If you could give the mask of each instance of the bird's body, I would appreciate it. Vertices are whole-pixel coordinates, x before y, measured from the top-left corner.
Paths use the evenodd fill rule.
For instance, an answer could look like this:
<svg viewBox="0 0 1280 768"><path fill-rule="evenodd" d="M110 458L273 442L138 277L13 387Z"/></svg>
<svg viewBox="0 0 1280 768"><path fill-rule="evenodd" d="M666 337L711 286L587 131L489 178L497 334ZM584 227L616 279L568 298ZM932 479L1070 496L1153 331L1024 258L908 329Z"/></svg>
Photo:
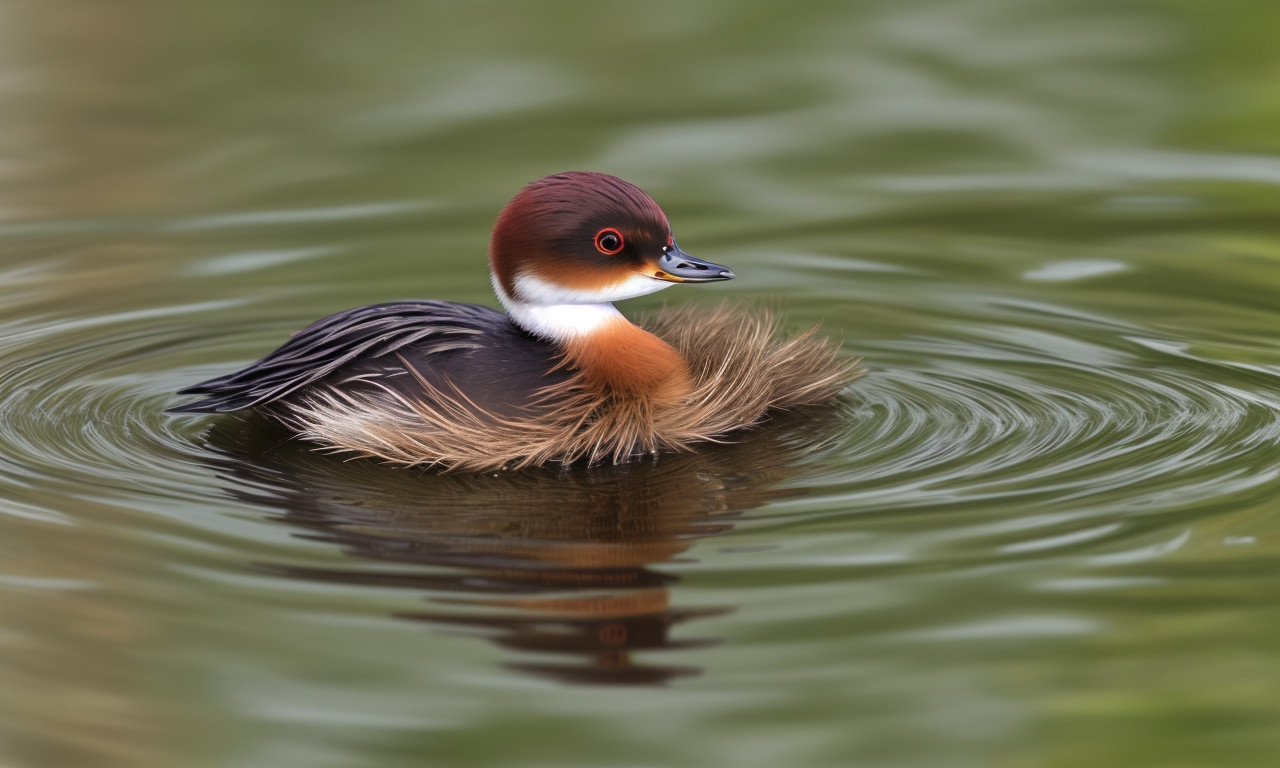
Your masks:
<svg viewBox="0 0 1280 768"><path fill-rule="evenodd" d="M690 258L676 247L663 214L647 195L622 180L601 174L569 173L533 182L500 215L489 254L494 285L507 313L475 305L441 301L403 301L348 310L315 322L263 359L235 373L204 382L181 392L204 397L174 410L206 413L255 408L275 418L304 438L331 449L402 463L481 469L579 460L614 461L718 438L760 422L769 410L830 402L855 374L852 363L839 359L834 346L811 333L786 339L766 312L722 308L713 312L665 311L641 328L620 315L610 302L664 288L674 282L706 282L732 278L727 268Z"/></svg>

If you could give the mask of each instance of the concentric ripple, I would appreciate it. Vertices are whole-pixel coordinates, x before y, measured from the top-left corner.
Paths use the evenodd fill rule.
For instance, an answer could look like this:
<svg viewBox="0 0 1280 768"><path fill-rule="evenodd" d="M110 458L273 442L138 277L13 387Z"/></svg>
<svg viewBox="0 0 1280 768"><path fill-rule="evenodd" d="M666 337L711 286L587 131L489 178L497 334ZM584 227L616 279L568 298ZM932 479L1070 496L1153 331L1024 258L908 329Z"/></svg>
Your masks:
<svg viewBox="0 0 1280 768"><path fill-rule="evenodd" d="M1036 347L988 346L978 342L923 340L895 346L895 354L911 351L932 362L926 368L877 371L852 396L859 406L848 448L856 460L848 470L893 497L910 487L913 503L951 503L1028 495L1067 501L1124 491L1124 505L1156 504L1162 495L1175 490L1186 502L1243 490L1269 478L1240 471L1280 440L1280 377L1260 377L1251 390L1222 384L1222 367L1210 361L1162 355L1080 363L1048 362Z"/></svg>
<svg viewBox="0 0 1280 768"><path fill-rule="evenodd" d="M3 364L10 372L0 387L0 417L5 427L3 463L9 481L26 487L44 481L128 493L181 493L191 480L186 460L194 458L193 427L162 414L171 394L172 371L163 368L170 357L202 338L192 318L223 305L198 304L96 319L92 324L73 320L44 319L11 321L0 328L5 337L22 343L4 349Z"/></svg>
<svg viewBox="0 0 1280 768"><path fill-rule="evenodd" d="M849 391L840 425L814 457L815 488L826 489L810 510L886 510L1015 501L1046 511L1088 508L1088 518L1134 510L1177 507L1239 494L1271 481L1280 437L1280 372L1217 360L1188 351L1188 345L1130 323L1043 303L1001 299L989 305L999 308L947 325L952 335L922 334L889 340L861 339L858 344L872 371ZM208 421L163 414L181 385L237 364L236 359L192 366L211 339L206 321L240 311L237 302L196 302L89 318L11 318L0 329L6 340L0 396L5 482L18 489L54 484L111 495L187 499L207 453L199 438ZM240 362L267 348L260 340L284 336L285 327L267 322L231 328Z"/></svg>
<svg viewBox="0 0 1280 768"><path fill-rule="evenodd" d="M976 557L1037 552L1087 543L1115 558L1149 544L1140 516L1163 515L1166 520L1224 505L1242 508L1274 497L1280 454L1280 367L1241 363L1198 352L1197 345L1136 324L1039 300L985 297L962 303L963 317L950 308L924 312L934 327L903 339L863 341L858 348L872 363L872 371L849 392L844 431L826 459L832 463L809 481L816 492L794 514L774 518L773 525L796 526L858 515L888 521L908 512L946 511L950 519L935 534ZM1263 344L1248 356L1276 359L1274 344ZM1185 541L1185 530L1168 534Z"/></svg>

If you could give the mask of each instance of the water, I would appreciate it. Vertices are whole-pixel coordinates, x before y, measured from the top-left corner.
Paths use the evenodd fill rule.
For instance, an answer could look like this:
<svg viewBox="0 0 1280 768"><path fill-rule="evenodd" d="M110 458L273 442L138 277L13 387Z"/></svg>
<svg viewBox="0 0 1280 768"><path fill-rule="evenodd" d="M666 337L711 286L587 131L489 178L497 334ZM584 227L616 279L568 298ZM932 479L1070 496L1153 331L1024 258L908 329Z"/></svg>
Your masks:
<svg viewBox="0 0 1280 768"><path fill-rule="evenodd" d="M1269 765L1280 746L1280 588L1280 248L1274 3L991 1L843 4L648 3L626 11L589 4L175 4L0 2L0 422L0 763L22 766L657 765ZM739 444L620 468L441 477L315 457L254 421L165 416L176 389L252 360L316 317L351 306L416 295L491 303L482 252L494 213L523 181L574 167L611 171L639 183L663 204L688 252L732 266L739 280L628 302L628 312L668 302L762 302L781 306L796 329L819 321L869 372L832 411L778 423Z"/></svg>

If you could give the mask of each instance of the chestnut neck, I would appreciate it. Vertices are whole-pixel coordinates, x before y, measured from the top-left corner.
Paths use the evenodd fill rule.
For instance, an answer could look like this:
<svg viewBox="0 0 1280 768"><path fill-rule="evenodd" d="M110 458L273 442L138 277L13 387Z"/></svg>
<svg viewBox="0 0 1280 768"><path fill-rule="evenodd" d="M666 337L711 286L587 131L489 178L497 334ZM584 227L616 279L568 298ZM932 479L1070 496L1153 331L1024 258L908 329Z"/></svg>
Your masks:
<svg viewBox="0 0 1280 768"><path fill-rule="evenodd" d="M692 387L687 364L679 352L656 336L631 323L610 303L568 303L546 304L523 301L509 297L495 277L494 283L499 299L513 322L527 332L553 342L563 353L566 364L581 372L587 385L604 394L647 400L659 405L675 403L686 397Z"/></svg>
<svg viewBox="0 0 1280 768"><path fill-rule="evenodd" d="M671 346L656 336L631 323L620 315L591 332L559 342L568 363L582 373L587 384L601 393L632 399L644 399L656 405L670 405L685 399L693 388L686 360Z"/></svg>

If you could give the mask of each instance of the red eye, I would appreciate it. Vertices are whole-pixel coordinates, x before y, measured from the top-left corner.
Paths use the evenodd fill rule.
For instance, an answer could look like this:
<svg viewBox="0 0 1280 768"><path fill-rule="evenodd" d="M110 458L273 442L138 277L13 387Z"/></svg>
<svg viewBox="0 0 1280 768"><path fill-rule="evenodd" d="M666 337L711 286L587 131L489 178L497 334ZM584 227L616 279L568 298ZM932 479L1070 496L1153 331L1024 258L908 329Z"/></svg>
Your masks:
<svg viewBox="0 0 1280 768"><path fill-rule="evenodd" d="M606 255L614 255L621 251L624 245L624 241L621 234L618 230L611 228L606 228L597 233L595 237L595 246L602 253Z"/></svg>

